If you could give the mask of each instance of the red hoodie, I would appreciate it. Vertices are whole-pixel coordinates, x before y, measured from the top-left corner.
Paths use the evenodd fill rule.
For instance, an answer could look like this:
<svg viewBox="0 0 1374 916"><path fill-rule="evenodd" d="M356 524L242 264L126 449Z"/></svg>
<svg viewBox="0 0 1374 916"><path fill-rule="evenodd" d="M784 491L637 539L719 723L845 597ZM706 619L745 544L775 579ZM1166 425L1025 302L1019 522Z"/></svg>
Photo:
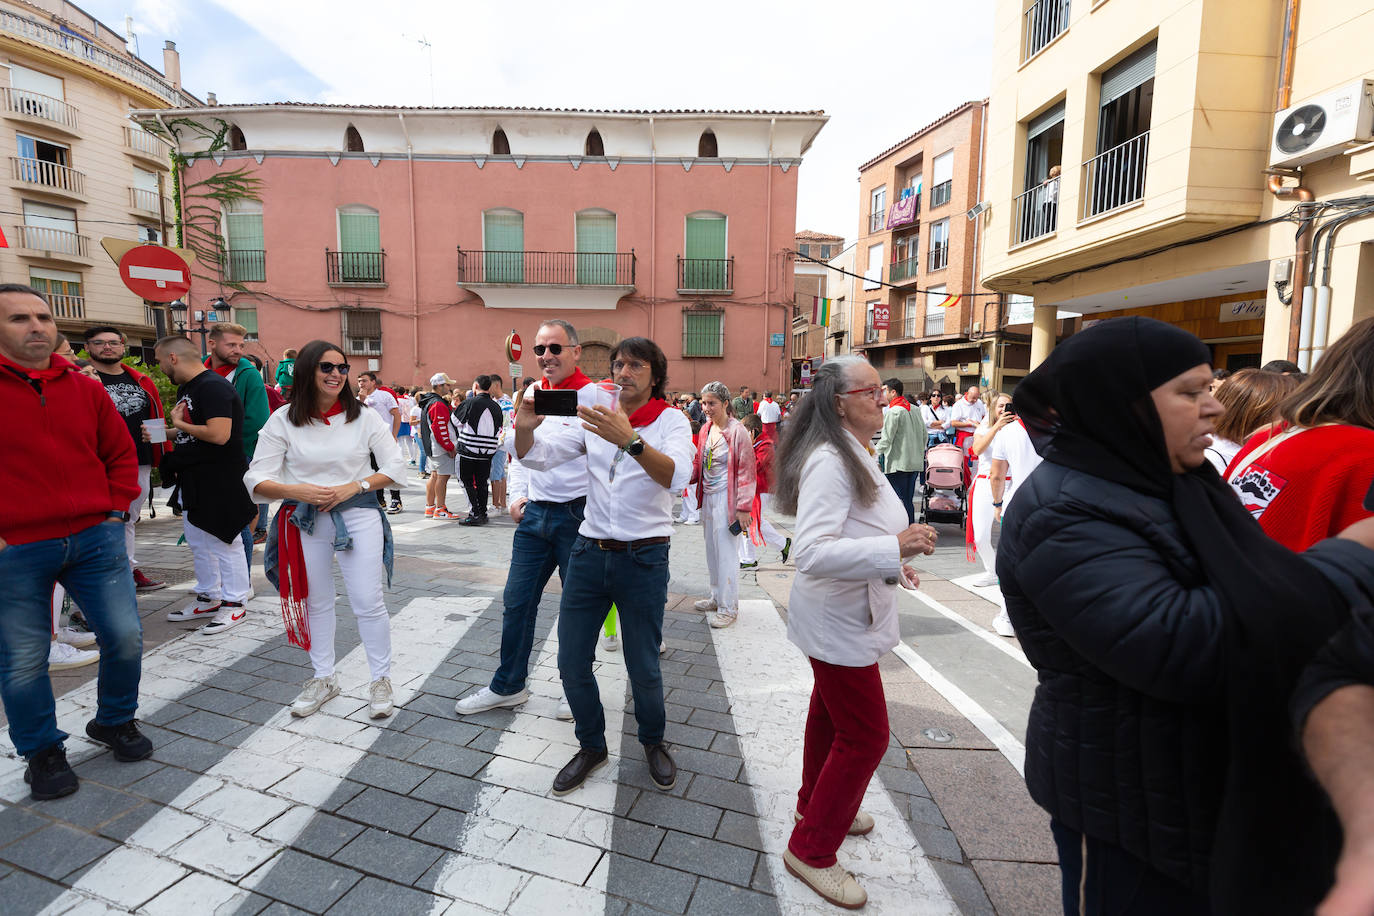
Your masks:
<svg viewBox="0 0 1374 916"><path fill-rule="evenodd" d="M11 432L6 441L4 461L0 461L0 491L11 495L0 518L0 538L15 545L68 536L105 520L109 512L124 512L139 494L137 454L127 426L101 383L78 373L70 361L53 354L51 367L66 370L54 378L30 382L25 370L0 356L0 428Z"/></svg>

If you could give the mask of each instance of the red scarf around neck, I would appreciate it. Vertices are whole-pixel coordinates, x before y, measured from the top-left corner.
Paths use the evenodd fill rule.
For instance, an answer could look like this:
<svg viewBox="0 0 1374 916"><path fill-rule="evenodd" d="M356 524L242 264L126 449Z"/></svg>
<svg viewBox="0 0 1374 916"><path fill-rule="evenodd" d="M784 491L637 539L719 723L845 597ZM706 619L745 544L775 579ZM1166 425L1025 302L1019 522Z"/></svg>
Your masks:
<svg viewBox="0 0 1374 916"><path fill-rule="evenodd" d="M345 409L341 399L337 399L331 407L323 413L315 412L312 417L325 421L328 425L330 417L343 413Z"/></svg>
<svg viewBox="0 0 1374 916"><path fill-rule="evenodd" d="M49 367L45 369L33 369L22 366L0 355L0 365L31 381L40 381L44 382L57 379L71 369L75 368L75 364L56 354L51 354Z"/></svg>
<svg viewBox="0 0 1374 916"><path fill-rule="evenodd" d="M222 377L228 378L229 375L234 372L236 365L231 365L227 364L217 367L213 365L213 357L207 356L204 362L205 367L212 370Z"/></svg>
<svg viewBox="0 0 1374 916"><path fill-rule="evenodd" d="M584 374L578 367L569 377L554 385L550 385L547 377L540 377L540 387L545 390L576 390L591 383L591 379Z"/></svg>
<svg viewBox="0 0 1374 916"><path fill-rule="evenodd" d="M633 428L642 428L651 424L665 411L672 406L664 399L651 397L646 403L629 415L629 420Z"/></svg>
<svg viewBox="0 0 1374 916"><path fill-rule="evenodd" d="M901 407L909 411L912 409L910 402L901 395L897 395L889 404L890 407Z"/></svg>

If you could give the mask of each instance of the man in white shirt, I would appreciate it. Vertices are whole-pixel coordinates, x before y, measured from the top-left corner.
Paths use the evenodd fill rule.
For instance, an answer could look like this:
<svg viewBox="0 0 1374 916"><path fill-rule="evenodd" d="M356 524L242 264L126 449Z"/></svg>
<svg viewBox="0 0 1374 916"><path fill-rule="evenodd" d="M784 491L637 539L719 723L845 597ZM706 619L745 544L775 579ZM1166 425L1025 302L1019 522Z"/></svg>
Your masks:
<svg viewBox="0 0 1374 916"><path fill-rule="evenodd" d="M759 402L756 408L756 412L763 425L762 437L772 440L777 440L777 426L782 416L781 406L774 401L774 391L765 391L765 399Z"/></svg>
<svg viewBox="0 0 1374 916"><path fill-rule="evenodd" d="M1018 418L999 431L989 447L989 484L993 502L994 518L1000 522L1017 489L1043 460L1036 451L1022 422ZM994 630L1003 636L1015 636L1005 605L993 623ZM1003 410L1010 412L1015 410L1014 403Z"/></svg>
<svg viewBox="0 0 1374 916"><path fill-rule="evenodd" d="M579 407L580 435L536 439L535 432L543 421L526 403L516 416L516 454L530 471L547 470L585 454L588 471L586 514L573 547L564 584L558 627L560 676L576 723L580 752L555 776L554 795L571 793L608 760L605 716L593 671L598 634L613 602L617 606L625 662L632 688L638 732L653 783L665 792L676 786L677 768L663 742L666 720L659 651L668 584L673 495L690 481L695 452L689 420L663 398L668 363L661 349L645 337L623 339L610 354L613 379L621 386L619 409L614 412L603 406Z"/></svg>
<svg viewBox="0 0 1374 916"><path fill-rule="evenodd" d="M956 444L963 447L986 416L986 408L980 399L980 390L978 386L971 386L960 399L956 401L950 412L949 426L957 431Z"/></svg>
<svg viewBox="0 0 1374 916"><path fill-rule="evenodd" d="M364 404L373 409L391 430L393 438L397 436L402 422L400 409L397 400L392 394L378 386L375 371L365 371L357 377L359 389ZM391 504L387 509L384 492L379 489L376 495L378 503L390 514L399 513L402 509L399 490L390 490ZM379 469L374 456L372 463L374 471Z"/></svg>

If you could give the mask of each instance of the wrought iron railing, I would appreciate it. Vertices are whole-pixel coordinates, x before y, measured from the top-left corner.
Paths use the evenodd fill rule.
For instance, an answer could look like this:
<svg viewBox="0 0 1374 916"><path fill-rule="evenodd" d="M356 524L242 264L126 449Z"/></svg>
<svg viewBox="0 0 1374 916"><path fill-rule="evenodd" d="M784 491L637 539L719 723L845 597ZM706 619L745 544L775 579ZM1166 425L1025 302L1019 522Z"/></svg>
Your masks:
<svg viewBox="0 0 1374 916"><path fill-rule="evenodd" d="M459 250L457 252L458 283L463 284L502 284L558 286L634 286L636 264L634 252L576 252Z"/></svg>
<svg viewBox="0 0 1374 916"><path fill-rule="evenodd" d="M691 258L677 257L677 289L681 292L731 293L734 288L734 258Z"/></svg>
<svg viewBox="0 0 1374 916"><path fill-rule="evenodd" d="M930 190L930 209L944 205L950 201L952 194L952 180L948 180L939 184L933 186Z"/></svg>
<svg viewBox="0 0 1374 916"><path fill-rule="evenodd" d="M89 237L69 231L39 226L22 225L15 227L13 231L19 247L35 251L50 252L54 254L79 256L83 258L89 256Z"/></svg>
<svg viewBox="0 0 1374 916"><path fill-rule="evenodd" d="M1144 192L1150 131L1145 132L1098 155L1083 165L1082 218L1087 218L1108 212L1141 199Z"/></svg>
<svg viewBox="0 0 1374 916"><path fill-rule="evenodd" d="M913 315L908 315L903 319L902 328L902 336L909 338L917 336L918 320L917 316Z"/></svg>
<svg viewBox="0 0 1374 916"><path fill-rule="evenodd" d="M1068 28L1071 0L1039 0L1024 12L1022 63L1030 59Z"/></svg>
<svg viewBox="0 0 1374 916"><path fill-rule="evenodd" d="M1015 206L1014 244L1020 244L1055 233L1057 226L1057 212L1060 183L1057 178L1039 184L1014 198Z"/></svg>
<svg viewBox="0 0 1374 916"><path fill-rule="evenodd" d="M881 210L871 211L869 215L869 233L876 233L885 230L887 212L885 208Z"/></svg>
<svg viewBox="0 0 1374 916"><path fill-rule="evenodd" d="M868 343L879 341L879 330L870 322L865 323L865 333L864 340Z"/></svg>
<svg viewBox="0 0 1374 916"><path fill-rule="evenodd" d="M932 245L929 254L929 270L936 270L941 269L947 266L948 258L948 243Z"/></svg>
<svg viewBox="0 0 1374 916"><path fill-rule="evenodd" d="M890 282L896 283L917 277L919 265L919 256L913 256L902 260L892 262L890 266Z"/></svg>
<svg viewBox="0 0 1374 916"><path fill-rule="evenodd" d="M63 52L86 63L106 70L149 90L174 106L178 106L184 101L192 101L150 68L146 69L71 32L41 24L27 17L8 10L0 10L0 31L18 35L28 40Z"/></svg>
<svg viewBox="0 0 1374 916"><path fill-rule="evenodd" d="M78 109L62 100L30 91L8 87L0 87L0 102L6 112L37 118L56 124L73 132L78 131Z"/></svg>
<svg viewBox="0 0 1374 916"><path fill-rule="evenodd" d="M78 195L84 195L84 173L72 169L60 164L41 159L21 157L10 157L13 179Z"/></svg>
<svg viewBox="0 0 1374 916"><path fill-rule="evenodd" d="M385 258L385 251L362 252L332 251L326 248L327 283L339 285L366 284L382 284L386 283L384 270Z"/></svg>
<svg viewBox="0 0 1374 916"><path fill-rule="evenodd" d="M255 249L231 249L224 252L224 263L225 279L230 282L265 282L265 250Z"/></svg>
<svg viewBox="0 0 1374 916"><path fill-rule="evenodd" d="M924 332L923 336L927 337L938 336L945 333L945 314L943 309L937 314L927 314L924 318Z"/></svg>

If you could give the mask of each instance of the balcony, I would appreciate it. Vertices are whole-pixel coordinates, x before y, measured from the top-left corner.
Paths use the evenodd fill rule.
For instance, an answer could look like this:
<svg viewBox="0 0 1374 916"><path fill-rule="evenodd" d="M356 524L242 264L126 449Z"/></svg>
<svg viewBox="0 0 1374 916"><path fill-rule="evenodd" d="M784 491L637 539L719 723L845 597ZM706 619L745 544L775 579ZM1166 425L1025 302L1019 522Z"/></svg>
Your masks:
<svg viewBox="0 0 1374 916"><path fill-rule="evenodd" d="M1106 151L1083 164L1082 177L1082 207L1081 218L1086 220L1125 207L1143 199L1150 132L1146 131L1136 137Z"/></svg>
<svg viewBox="0 0 1374 916"><path fill-rule="evenodd" d="M84 173L74 170L63 165L45 160L11 156L10 160L12 168L12 180L33 188L66 198L85 201Z"/></svg>
<svg viewBox="0 0 1374 916"><path fill-rule="evenodd" d="M514 251L465 251L460 248L457 252L458 285L468 287L503 285L554 287L604 287L621 288L627 291L634 288L636 260L633 251L597 253L578 252Z"/></svg>
<svg viewBox="0 0 1374 916"><path fill-rule="evenodd" d="M952 180L949 180L933 186L930 191L930 208L933 209L943 205L949 203L952 195Z"/></svg>
<svg viewBox="0 0 1374 916"><path fill-rule="evenodd" d="M21 225L13 228L11 237L15 246L21 253L32 257L85 264L89 263L89 237L65 230L37 226Z"/></svg>
<svg viewBox="0 0 1374 916"><path fill-rule="evenodd" d="M385 251L367 252L355 252L333 251L326 249L326 260L327 282L330 287L383 287L387 285L384 271Z"/></svg>
<svg viewBox="0 0 1374 916"><path fill-rule="evenodd" d="M0 10L0 31L19 36L25 40L57 50L77 61L109 72L150 92L175 107L185 104L194 104L194 100L180 92L153 70L135 63L131 59L105 49L68 30L64 30L41 24L27 17L8 10Z"/></svg>
<svg viewBox="0 0 1374 916"><path fill-rule="evenodd" d="M919 324L917 316L913 315L908 315L903 319L901 327L901 336L905 338L916 338Z"/></svg>
<svg viewBox="0 0 1374 916"><path fill-rule="evenodd" d="M945 312L942 308L938 314L927 314L924 319L924 337L934 337L943 335L945 332Z"/></svg>
<svg viewBox="0 0 1374 916"><path fill-rule="evenodd" d="M917 277L919 266L919 256L917 255L901 260L892 262L890 266L889 281L895 284L913 280Z"/></svg>
<svg viewBox="0 0 1374 916"><path fill-rule="evenodd" d="M929 263L928 270L932 271L942 269L946 267L948 262L948 243L943 244L932 245L929 254Z"/></svg>
<svg viewBox="0 0 1374 916"><path fill-rule="evenodd" d="M879 330L870 323L866 323L865 327L864 338L864 343L874 343L879 341Z"/></svg>
<svg viewBox="0 0 1374 916"><path fill-rule="evenodd" d="M257 250L237 249L224 251L223 258L225 280L232 283L265 282L265 250Z"/></svg>
<svg viewBox="0 0 1374 916"><path fill-rule="evenodd" d="M1071 0L1038 0L1023 15L1023 42L1021 62L1025 63L1037 54L1068 28Z"/></svg>
<svg viewBox="0 0 1374 916"><path fill-rule="evenodd" d="M0 87L0 109L7 118L31 123L40 122L44 127L72 136L78 136L78 109L62 100L33 92L9 87Z"/></svg>
<svg viewBox="0 0 1374 916"><path fill-rule="evenodd" d="M132 210L142 213L161 214L160 194L155 190L133 187L129 187L130 205Z"/></svg>
<svg viewBox="0 0 1374 916"><path fill-rule="evenodd" d="M57 319L79 320L85 318L84 296L61 294L48 294L47 297L52 314Z"/></svg>
<svg viewBox="0 0 1374 916"><path fill-rule="evenodd" d="M1057 212L1059 188L1059 179L1051 179L1024 192L1015 198L1015 222L1013 228L1013 245L1019 245L1054 234L1057 228Z"/></svg>
<svg viewBox="0 0 1374 916"><path fill-rule="evenodd" d="M124 125L125 151L150 163L155 163L162 168L167 168L170 158L171 146L156 135L140 127Z"/></svg>
<svg viewBox="0 0 1374 916"><path fill-rule="evenodd" d="M677 292L681 295L729 295L733 294L734 278L734 258L691 258L677 257Z"/></svg>
<svg viewBox="0 0 1374 916"><path fill-rule="evenodd" d="M886 223L886 209L885 209L870 212L868 221L869 233L873 234L884 231Z"/></svg>

